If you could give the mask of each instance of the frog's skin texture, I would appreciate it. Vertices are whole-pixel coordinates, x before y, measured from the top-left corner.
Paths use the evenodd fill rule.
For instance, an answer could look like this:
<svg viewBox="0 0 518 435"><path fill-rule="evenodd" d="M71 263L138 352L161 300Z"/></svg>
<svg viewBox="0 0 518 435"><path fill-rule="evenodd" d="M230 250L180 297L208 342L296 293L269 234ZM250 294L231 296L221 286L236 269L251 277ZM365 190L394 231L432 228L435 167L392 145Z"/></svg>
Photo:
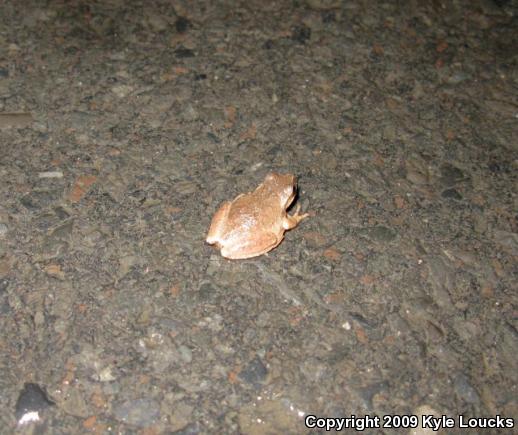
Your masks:
<svg viewBox="0 0 518 435"><path fill-rule="evenodd" d="M296 207L294 215L288 215L286 211L295 198L296 192L296 177L291 174L270 173L254 191L237 196L233 201L224 202L216 212L211 223L206 240L207 244L214 244L219 248L223 257L230 259L245 259L261 255L273 249L281 243L285 232L297 226L300 221L308 217L307 213L299 214L300 205Z"/></svg>

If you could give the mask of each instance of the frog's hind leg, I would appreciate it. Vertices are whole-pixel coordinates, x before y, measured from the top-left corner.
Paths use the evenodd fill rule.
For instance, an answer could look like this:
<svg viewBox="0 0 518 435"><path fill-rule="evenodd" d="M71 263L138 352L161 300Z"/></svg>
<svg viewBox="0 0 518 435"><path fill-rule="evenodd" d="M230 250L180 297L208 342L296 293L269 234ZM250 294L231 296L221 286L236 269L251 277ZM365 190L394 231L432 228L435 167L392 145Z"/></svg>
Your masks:
<svg viewBox="0 0 518 435"><path fill-rule="evenodd" d="M261 255L269 251L277 246L282 241L283 237L277 237L272 233L265 233L254 237L254 240L247 240L240 244L236 244L231 246L224 246L221 250L221 255L226 258L233 259L245 259Z"/></svg>
<svg viewBox="0 0 518 435"><path fill-rule="evenodd" d="M227 201L223 203L217 211L212 219L208 233L206 239L206 243L211 244L218 243L221 238L222 228L226 222L228 214L230 210L231 203Z"/></svg>

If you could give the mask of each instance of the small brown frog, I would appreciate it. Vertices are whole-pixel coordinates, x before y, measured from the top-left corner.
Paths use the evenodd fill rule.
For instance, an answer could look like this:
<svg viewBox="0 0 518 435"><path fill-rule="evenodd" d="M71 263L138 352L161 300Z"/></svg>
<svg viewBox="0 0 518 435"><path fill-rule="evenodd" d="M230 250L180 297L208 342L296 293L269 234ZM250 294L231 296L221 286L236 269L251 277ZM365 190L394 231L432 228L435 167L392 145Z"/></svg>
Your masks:
<svg viewBox="0 0 518 435"><path fill-rule="evenodd" d="M263 182L252 192L241 194L232 201L228 201L223 203L213 217L206 240L207 244L215 244L221 251L222 256L231 259L244 259L261 255L273 249L281 243L285 232L297 226L299 222L308 216L308 214L299 214L300 205L297 205L294 215L288 215L286 211L296 196L296 177L291 174L270 173L265 178Z"/></svg>

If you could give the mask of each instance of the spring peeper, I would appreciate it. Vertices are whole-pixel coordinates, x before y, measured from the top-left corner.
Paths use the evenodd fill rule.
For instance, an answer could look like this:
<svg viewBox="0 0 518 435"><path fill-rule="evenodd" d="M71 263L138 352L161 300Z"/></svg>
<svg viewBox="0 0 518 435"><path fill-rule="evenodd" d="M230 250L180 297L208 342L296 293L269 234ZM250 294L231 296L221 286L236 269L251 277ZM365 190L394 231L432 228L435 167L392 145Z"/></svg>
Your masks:
<svg viewBox="0 0 518 435"><path fill-rule="evenodd" d="M299 214L300 205L298 205L293 215L288 215L286 211L296 196L296 177L291 174L270 173L254 191L239 195L232 201L228 201L223 203L213 217L206 240L210 244L215 244L221 251L222 256L231 259L243 259L261 255L273 249L280 244L284 236L284 232L297 226L299 222L308 216L308 214Z"/></svg>

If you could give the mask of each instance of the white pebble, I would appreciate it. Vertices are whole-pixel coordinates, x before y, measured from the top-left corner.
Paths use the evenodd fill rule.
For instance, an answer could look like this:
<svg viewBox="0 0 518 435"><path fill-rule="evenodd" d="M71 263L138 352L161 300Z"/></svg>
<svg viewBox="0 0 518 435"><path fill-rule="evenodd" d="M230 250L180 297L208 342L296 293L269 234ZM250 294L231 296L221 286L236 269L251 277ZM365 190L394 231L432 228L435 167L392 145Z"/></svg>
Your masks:
<svg viewBox="0 0 518 435"><path fill-rule="evenodd" d="M63 178L63 172L59 171L48 171L46 172L40 172L38 175L39 178Z"/></svg>

